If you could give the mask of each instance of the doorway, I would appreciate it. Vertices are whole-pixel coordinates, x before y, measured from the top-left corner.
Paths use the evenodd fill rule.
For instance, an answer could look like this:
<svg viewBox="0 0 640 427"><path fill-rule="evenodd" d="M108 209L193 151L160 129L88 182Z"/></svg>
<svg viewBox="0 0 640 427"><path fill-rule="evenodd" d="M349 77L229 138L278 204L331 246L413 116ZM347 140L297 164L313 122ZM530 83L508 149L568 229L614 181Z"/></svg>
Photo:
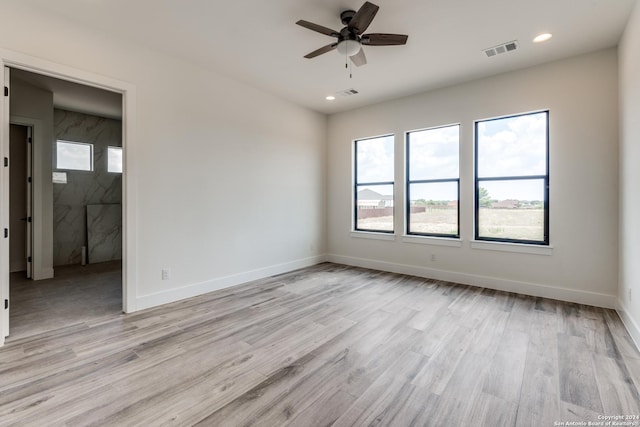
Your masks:
<svg viewBox="0 0 640 427"><path fill-rule="evenodd" d="M25 278L31 278L31 191L30 187L31 161L31 143L32 127L11 123L10 128L10 157L11 161L10 176L10 218L9 222L10 248L10 259L9 264L11 273L19 273Z"/></svg>
<svg viewBox="0 0 640 427"><path fill-rule="evenodd" d="M9 186L11 196L3 200L12 230L5 254L9 268L2 276L3 297L10 295L11 311L3 313L2 330L6 332L0 336L0 346L7 335L12 340L49 330L94 320L101 316L112 315L133 310L131 304L127 304L126 282L123 260L126 255L126 234L124 230L124 198L106 203L87 203L94 205L92 210L83 205L81 218L62 218L59 214L51 220L60 220L68 225L80 225L81 230L87 230L86 210L96 213L92 218L98 222L106 216L105 211L118 213L119 229L117 248L118 259L101 259L102 263L91 263L91 254L82 255L81 248L73 249L81 256L80 261L55 265L50 261L52 275L43 280L27 280L31 275L29 250L32 242L29 232L29 219L30 197L26 195L32 188L24 185L23 176L29 175L29 151L24 152L24 146L12 142L29 138L33 130L29 126L9 125L6 120L9 115L9 108L4 107L2 127L11 138L2 139L4 148L11 159L10 177ZM118 120L123 123L124 90L120 91L107 90L21 69L12 69L10 78L5 68L5 85L11 86L12 101L10 115L34 117L14 110L14 99L20 97L20 91L14 90L14 76L24 86L27 73L35 80L25 82L39 91L49 92L52 98L51 115L65 116L67 110L73 114L72 121L77 122L79 113L90 117L97 99L117 98ZM43 137L40 156L45 153L43 164L49 166L43 168L36 166L33 171L34 179L38 172L45 183L48 178L49 191L56 178L66 172L58 170L55 156L57 135L52 130L52 137ZM121 125L118 132L119 140L110 142L110 149L120 148L118 191L122 195L125 184L123 159L126 130ZM60 98L69 103L69 94L84 94L82 111L54 102L60 90L66 94ZM40 191L36 188L33 194L36 210L32 216L38 215L37 206L53 199L53 192ZM108 161L107 147L104 148L93 161ZM53 245L44 248L45 256L48 249L51 260L58 249ZM41 125L48 126L47 119L37 118ZM35 240L42 230L33 230ZM92 231L100 233L99 223ZM58 236L65 236L66 232L58 230ZM87 238L83 237L84 246L89 246ZM103 119L94 115L94 123ZM31 99L23 99L23 103L31 103ZM95 186L101 187L102 182L95 182ZM48 231L52 236L55 232L55 228ZM87 260L91 265L82 266ZM7 326L11 323L10 335ZM84 77L83 82L92 81ZM24 328L29 322L32 327Z"/></svg>

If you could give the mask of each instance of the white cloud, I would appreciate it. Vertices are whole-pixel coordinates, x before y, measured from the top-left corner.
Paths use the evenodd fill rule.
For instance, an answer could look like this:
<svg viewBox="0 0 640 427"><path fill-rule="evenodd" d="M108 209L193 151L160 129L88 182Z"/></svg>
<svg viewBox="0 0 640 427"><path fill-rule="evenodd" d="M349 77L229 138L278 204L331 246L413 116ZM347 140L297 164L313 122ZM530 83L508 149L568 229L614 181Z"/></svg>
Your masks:
<svg viewBox="0 0 640 427"><path fill-rule="evenodd" d="M459 178L459 125L445 127L413 132L409 133L409 171L411 180L441 179L454 178Z"/></svg>
<svg viewBox="0 0 640 427"><path fill-rule="evenodd" d="M356 145L357 151L357 182L362 183L385 182L394 181L394 135L357 141Z"/></svg>
<svg viewBox="0 0 640 427"><path fill-rule="evenodd" d="M546 113L533 114L481 122L478 125L478 177L521 176L542 175L546 174L546 136L547 132Z"/></svg>

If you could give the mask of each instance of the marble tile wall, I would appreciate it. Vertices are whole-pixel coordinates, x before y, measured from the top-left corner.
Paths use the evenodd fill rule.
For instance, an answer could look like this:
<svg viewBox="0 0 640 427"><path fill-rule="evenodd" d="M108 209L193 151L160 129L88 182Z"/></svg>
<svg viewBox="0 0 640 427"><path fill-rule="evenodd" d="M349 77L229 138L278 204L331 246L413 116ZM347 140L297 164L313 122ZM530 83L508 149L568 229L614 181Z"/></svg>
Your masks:
<svg viewBox="0 0 640 427"><path fill-rule="evenodd" d="M87 231L88 253L88 263L96 263L121 259L122 257L122 247L121 243L122 239L122 213L120 204L101 204L99 205L87 205Z"/></svg>
<svg viewBox="0 0 640 427"><path fill-rule="evenodd" d="M87 206L99 204L120 204L122 197L122 175L107 172L107 146L121 146L121 121L58 109L54 109L54 126L55 138L70 141L90 143L94 145L94 170L90 172L55 169L55 140L53 147L53 171L67 172L67 184L53 183L54 244L53 265L58 266L81 263L82 246L87 246ZM115 233L119 238L108 240L114 247L109 249L103 246L102 251L120 254L121 246L121 233Z"/></svg>

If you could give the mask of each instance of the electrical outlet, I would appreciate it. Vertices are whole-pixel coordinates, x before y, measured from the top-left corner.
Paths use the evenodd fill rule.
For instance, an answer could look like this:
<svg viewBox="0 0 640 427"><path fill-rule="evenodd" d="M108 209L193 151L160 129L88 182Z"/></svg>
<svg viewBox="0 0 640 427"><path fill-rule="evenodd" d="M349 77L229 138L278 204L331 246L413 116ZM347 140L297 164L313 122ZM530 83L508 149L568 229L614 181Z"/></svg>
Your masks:
<svg viewBox="0 0 640 427"><path fill-rule="evenodd" d="M434 262L436 261L436 256L435 254L431 254L431 261Z"/></svg>
<svg viewBox="0 0 640 427"><path fill-rule="evenodd" d="M170 271L168 268L167 268L162 269L161 277L162 275L162 280L169 280L170 278Z"/></svg>

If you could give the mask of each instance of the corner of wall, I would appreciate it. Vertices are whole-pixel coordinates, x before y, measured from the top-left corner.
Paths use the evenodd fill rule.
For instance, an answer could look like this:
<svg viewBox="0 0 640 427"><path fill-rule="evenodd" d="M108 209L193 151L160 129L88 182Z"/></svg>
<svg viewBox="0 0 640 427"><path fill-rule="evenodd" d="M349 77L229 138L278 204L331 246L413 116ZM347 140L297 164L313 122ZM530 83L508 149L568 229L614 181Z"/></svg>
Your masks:
<svg viewBox="0 0 640 427"><path fill-rule="evenodd" d="M634 319L630 314L627 309L622 302L623 301L618 300L617 312L629 334L637 349L640 351L640 326Z"/></svg>

